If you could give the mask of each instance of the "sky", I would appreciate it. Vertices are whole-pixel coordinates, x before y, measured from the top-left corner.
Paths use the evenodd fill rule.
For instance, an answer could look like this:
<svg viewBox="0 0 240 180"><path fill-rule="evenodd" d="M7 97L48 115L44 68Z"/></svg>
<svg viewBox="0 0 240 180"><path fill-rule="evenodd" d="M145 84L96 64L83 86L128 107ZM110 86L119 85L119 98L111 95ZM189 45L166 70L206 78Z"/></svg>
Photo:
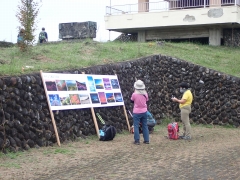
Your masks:
<svg viewBox="0 0 240 180"><path fill-rule="evenodd" d="M77 22L81 22L92 21L97 22L97 37L93 40L105 42L109 40L109 31L106 30L105 27L104 17L106 12L106 6L113 5L134 4L138 2L138 0L34 0L35 2L39 2L40 10L38 16L37 30L34 32L37 37L42 27L45 27L46 31L48 34L48 41L55 41L59 40L59 31L58 27L60 23ZM0 20L1 24L0 33L0 41L4 41L16 43L17 40L18 28L20 25L16 17L17 7L20 3L20 0L1 0L0 7ZM110 39L111 41L118 37L121 33L114 32L110 32Z"/></svg>

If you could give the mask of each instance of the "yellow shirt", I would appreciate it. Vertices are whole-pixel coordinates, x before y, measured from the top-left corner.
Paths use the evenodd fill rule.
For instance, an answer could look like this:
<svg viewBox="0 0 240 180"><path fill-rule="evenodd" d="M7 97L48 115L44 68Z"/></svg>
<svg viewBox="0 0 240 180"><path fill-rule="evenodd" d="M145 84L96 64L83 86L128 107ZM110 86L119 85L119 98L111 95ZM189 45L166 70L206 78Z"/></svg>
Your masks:
<svg viewBox="0 0 240 180"><path fill-rule="evenodd" d="M193 98L192 94L190 90L186 90L188 91L185 91L182 97L182 99L185 99L187 101L183 104L179 104L179 108L182 108L183 106L190 105L192 104Z"/></svg>

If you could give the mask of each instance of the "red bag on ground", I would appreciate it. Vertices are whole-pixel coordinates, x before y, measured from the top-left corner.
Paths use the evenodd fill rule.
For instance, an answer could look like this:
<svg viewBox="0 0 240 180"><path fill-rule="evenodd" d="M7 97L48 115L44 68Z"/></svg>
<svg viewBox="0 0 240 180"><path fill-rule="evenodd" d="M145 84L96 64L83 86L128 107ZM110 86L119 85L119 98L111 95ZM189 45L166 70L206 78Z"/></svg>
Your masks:
<svg viewBox="0 0 240 180"><path fill-rule="evenodd" d="M169 123L167 129L168 127L168 138L170 139L177 140L179 137L178 133L179 131L179 127L177 122L172 122L174 123Z"/></svg>

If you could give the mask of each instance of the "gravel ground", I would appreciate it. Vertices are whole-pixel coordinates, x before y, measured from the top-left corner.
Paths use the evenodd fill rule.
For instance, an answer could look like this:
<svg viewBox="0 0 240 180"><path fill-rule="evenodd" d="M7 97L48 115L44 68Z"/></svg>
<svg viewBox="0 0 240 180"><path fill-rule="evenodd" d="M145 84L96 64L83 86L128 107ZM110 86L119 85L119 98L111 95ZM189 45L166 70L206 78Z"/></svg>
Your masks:
<svg viewBox="0 0 240 180"><path fill-rule="evenodd" d="M155 180L219 180L240 180L240 129L213 127L209 128L201 126L194 126L192 129L193 133L193 137L191 141L181 140L170 140L165 138L167 131L166 127L157 126L156 130L150 136L150 144L133 145L133 135L128 133L122 134L118 134L113 141L106 142L98 141L96 137L91 137L87 139L74 142L69 142L59 147L46 147L38 149L34 149L20 154L12 159L7 156L2 156L0 166L0 179L8 180L17 179L43 179L54 180L58 179L105 180L136 180L148 179Z"/></svg>

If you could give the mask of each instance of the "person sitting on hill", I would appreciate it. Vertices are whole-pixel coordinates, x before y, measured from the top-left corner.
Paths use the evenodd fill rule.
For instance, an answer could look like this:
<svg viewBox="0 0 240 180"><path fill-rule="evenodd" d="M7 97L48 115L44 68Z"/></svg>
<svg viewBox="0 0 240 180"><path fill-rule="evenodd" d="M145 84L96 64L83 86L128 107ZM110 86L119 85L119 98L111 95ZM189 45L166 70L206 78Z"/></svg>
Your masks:
<svg viewBox="0 0 240 180"><path fill-rule="evenodd" d="M48 41L48 35L46 31L45 33L45 28L43 27L41 32L39 34L39 41L40 43L44 43Z"/></svg>

